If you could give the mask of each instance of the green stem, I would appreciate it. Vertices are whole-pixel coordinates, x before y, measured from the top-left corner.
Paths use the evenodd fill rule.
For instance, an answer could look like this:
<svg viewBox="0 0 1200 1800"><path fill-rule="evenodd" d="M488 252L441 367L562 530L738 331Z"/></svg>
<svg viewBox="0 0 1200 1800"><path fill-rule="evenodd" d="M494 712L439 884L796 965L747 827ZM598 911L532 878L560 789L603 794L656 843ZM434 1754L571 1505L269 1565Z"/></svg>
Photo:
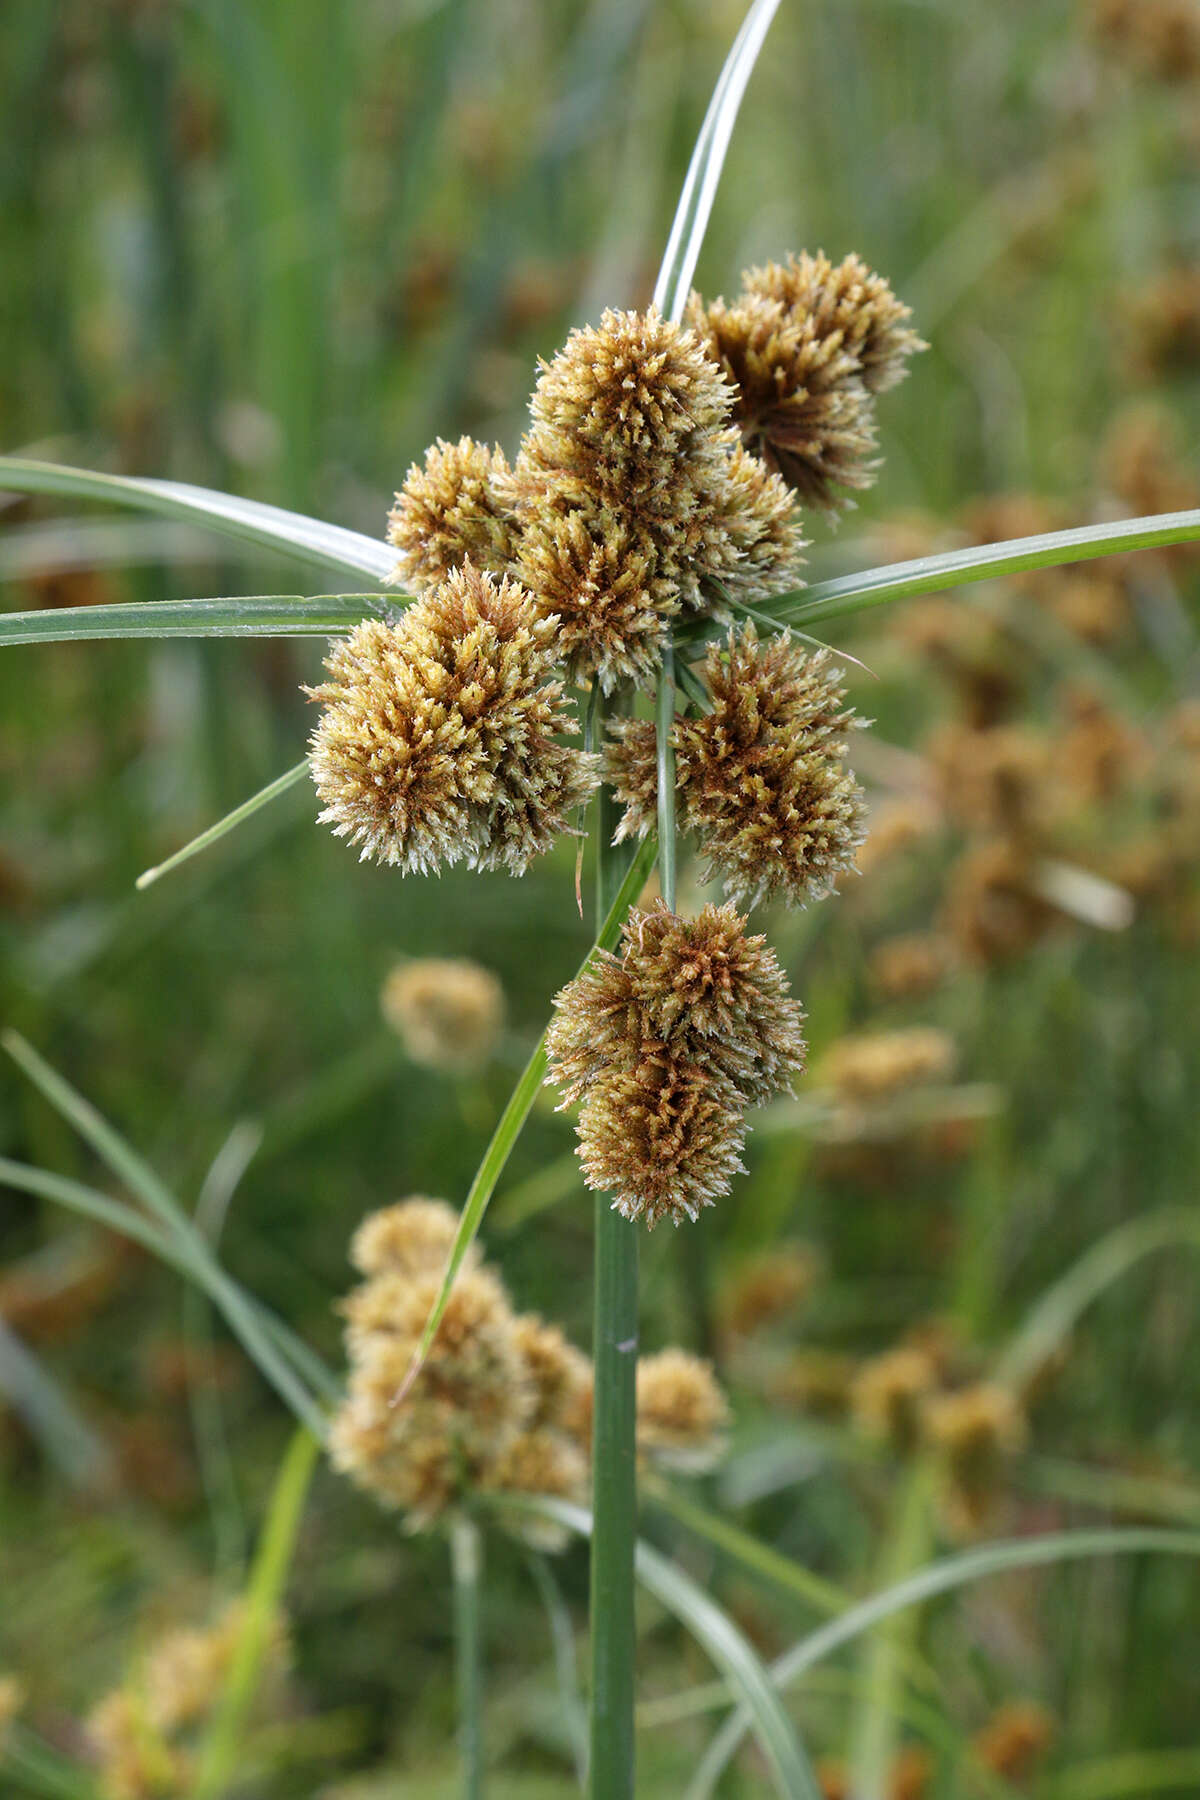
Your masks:
<svg viewBox="0 0 1200 1800"><path fill-rule="evenodd" d="M636 1228L613 1209L608 1196L595 1196L593 1501L594 1523L591 1550L591 1681L590 1758L592 1800L632 1800L634 1789L635 1623L634 1600L636 1529L636 1378L638 1331L638 1238ZM602 788L597 811L597 918L603 922L618 886L610 847L615 809L612 793Z"/></svg>
<svg viewBox="0 0 1200 1800"><path fill-rule="evenodd" d="M477 1522L465 1511L456 1515L449 1529L453 1584L457 1691L460 1753L462 1762L464 1800L482 1800L484 1789L484 1767L482 1721L483 1689L480 1609L480 1594L483 1558L483 1537Z"/></svg>
<svg viewBox="0 0 1200 1800"><path fill-rule="evenodd" d="M203 1748L191 1800L217 1800L232 1782L240 1753L239 1744L263 1674L272 1631L293 1557L307 1492L320 1451L318 1438L303 1425L293 1435L278 1475L251 1576L238 1640L222 1695Z"/></svg>

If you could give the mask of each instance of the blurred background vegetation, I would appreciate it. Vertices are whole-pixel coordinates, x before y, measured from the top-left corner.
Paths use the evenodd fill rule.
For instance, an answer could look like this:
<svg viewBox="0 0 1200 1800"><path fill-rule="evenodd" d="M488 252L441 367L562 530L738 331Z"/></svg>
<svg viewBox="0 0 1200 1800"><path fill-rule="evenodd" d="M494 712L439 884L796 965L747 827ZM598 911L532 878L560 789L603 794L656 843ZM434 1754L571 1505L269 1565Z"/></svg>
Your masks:
<svg viewBox="0 0 1200 1800"><path fill-rule="evenodd" d="M1200 667L1197 563L1175 552L870 613L842 630L856 705L877 722L856 746L879 826L859 880L808 913L764 919L810 1012L812 1075L752 1136L749 1177L696 1230L645 1244L643 1338L715 1354L738 1419L726 1464L696 1490L715 1510L853 1592L866 1592L960 1540L1110 1520L1200 1524L1200 1368L1193 1203L1200 1164ZM227 488L381 534L392 491L435 434L517 442L537 359L607 304L645 304L694 136L742 7L708 0L305 0L17 0L0 10L3 449ZM336 1359L347 1238L365 1211L411 1192L461 1199L507 1090L584 943L567 846L520 882L454 873L431 883L364 866L320 828L305 786L143 897L132 880L301 755L317 645L169 643L9 648L0 659L0 976L2 1012L148 1156L188 1206L239 1120L262 1131L221 1236L228 1265ZM734 289L741 267L805 247L861 255L890 279L932 347L883 410L879 483L836 532L813 520L813 578L957 543L1197 503L1200 376L1200 13L1193 3L937 0L784 1L735 137L698 277L706 295ZM0 1402L0 1670L19 1676L37 1730L84 1764L83 1716L165 1628L210 1620L235 1588L289 1424L254 1372L160 1266L44 1204L8 1192L0 1203L0 1368L13 1388L19 1343L75 1422L74 1434ZM1200 1793L1200 1586L1189 1562L1131 1557L1005 1578L936 1603L804 1688L794 1705L835 1795L849 1757L889 1795ZM319 1479L288 1597L292 1666L243 1791L343 1799L452 1793L450 1623L444 1545L411 1538L328 1473ZM0 576L11 608L295 589L313 578L187 527L0 497ZM1038 1299L1110 1232L1182 1208L1113 1260L1120 1274L1014 1383L1021 1417L965 1511L946 1457L905 1443L893 1349L919 1350L926 1385L968 1389L991 1374ZM570 1126L545 1103L517 1148L484 1233L515 1297L588 1342L591 1207L573 1173ZM498 1539L489 1552L490 1736L501 1796L575 1791L545 1605L525 1552ZM503 981L508 1023L486 1063L451 1078L414 1060L380 1013L380 988L399 957L472 956ZM712 1726L667 1704L710 1671L649 1602L643 1615L642 1791L677 1795ZM813 1621L804 1603L653 1511L645 1523L773 1654ZM0 1080L2 1152L104 1184L59 1118L12 1071ZM866 1086L827 1052L845 1035L917 1027L947 1034ZM576 1548L553 1571L578 1631L587 1560ZM726 1779L729 1796L769 1791L751 1751Z"/></svg>

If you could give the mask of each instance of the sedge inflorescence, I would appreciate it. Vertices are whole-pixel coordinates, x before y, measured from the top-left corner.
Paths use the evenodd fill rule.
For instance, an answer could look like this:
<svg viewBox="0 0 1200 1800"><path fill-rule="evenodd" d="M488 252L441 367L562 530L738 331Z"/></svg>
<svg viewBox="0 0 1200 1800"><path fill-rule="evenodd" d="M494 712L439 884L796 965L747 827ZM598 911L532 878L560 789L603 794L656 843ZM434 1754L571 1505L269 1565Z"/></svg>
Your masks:
<svg viewBox="0 0 1200 1800"><path fill-rule="evenodd" d="M587 1181L632 1219L692 1218L726 1192L741 1163L747 1109L784 1090L803 1064L802 1016L773 957L731 909L778 897L793 906L826 896L854 865L865 836L865 799L845 760L856 717L830 652L802 646L758 611L800 584L805 506L835 512L875 477L878 397L899 382L920 343L890 286L854 255L835 265L822 252L748 270L735 300L690 298L682 324L657 311L607 311L540 365L525 434L514 457L468 437L438 441L410 469L389 516L395 581L417 596L399 616L368 618L330 652L309 758L326 822L368 856L411 874L456 864L519 874L559 836L578 829L580 810L603 779L622 806L615 842L657 831L659 759L674 769L675 795L662 807L698 845L703 879L720 883L731 904L686 920L663 908L633 917L619 958L601 957L559 998L548 1063L568 1102L581 1102L580 1155ZM684 702L665 729L630 715L634 691L655 686L668 649L695 666L680 677ZM413 1045L411 971L390 981L384 1007ZM591 744L598 693L615 694L603 751ZM590 690L582 748L566 683Z"/></svg>
<svg viewBox="0 0 1200 1800"><path fill-rule="evenodd" d="M445 1202L417 1196L367 1216L351 1241L351 1259L365 1279L342 1303L350 1370L345 1401L333 1422L330 1447L334 1464L383 1503L401 1510L410 1529L428 1529L474 1494L507 1493L581 1500L586 1492L591 1450L592 1367L558 1327L533 1314L517 1314L502 1281L472 1246L459 1270L428 1354L406 1389L423 1329L433 1307L457 1229L457 1216ZM708 1365L680 1350L644 1359L639 1380L639 1445L645 1456L705 1467L719 1452L728 1409ZM540 1519L532 1529L540 1542L553 1548L561 1534Z"/></svg>
<svg viewBox="0 0 1200 1800"><path fill-rule="evenodd" d="M620 955L601 952L557 998L547 1041L549 1076L562 1090L565 1104L581 1100L580 1155L589 1186L616 1195L614 1205L628 1218L643 1218L651 1227L664 1218L693 1220L725 1192L741 1166L746 1110L786 1090L804 1065L803 1010L790 995L782 969L763 937L747 934L746 920L729 905L705 907L694 920L682 919L660 902L647 912L633 911L625 927Z"/></svg>

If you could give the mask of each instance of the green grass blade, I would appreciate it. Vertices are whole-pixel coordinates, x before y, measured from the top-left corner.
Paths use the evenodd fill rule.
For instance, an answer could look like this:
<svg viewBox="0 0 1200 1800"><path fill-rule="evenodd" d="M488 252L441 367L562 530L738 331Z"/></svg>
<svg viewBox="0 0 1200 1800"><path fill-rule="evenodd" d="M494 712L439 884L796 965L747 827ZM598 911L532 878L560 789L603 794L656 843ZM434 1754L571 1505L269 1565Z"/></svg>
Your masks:
<svg viewBox="0 0 1200 1800"><path fill-rule="evenodd" d="M825 1657L902 1610L993 1575L1090 1557L1117 1554L1160 1553L1200 1557L1200 1533L1133 1528L1048 1534L1034 1539L993 1544L947 1557L862 1602L802 1640L769 1667L771 1680L780 1689L788 1686ZM709 1800L719 1779L753 1721L748 1709L742 1705L713 1738L687 1792L686 1800Z"/></svg>
<svg viewBox="0 0 1200 1800"><path fill-rule="evenodd" d="M789 1800L820 1800L820 1789L808 1759L764 1665L728 1615L679 1568L640 1540L636 1548L635 1567L638 1580L696 1638L742 1701L772 1771L778 1792ZM584 1537L591 1536L592 1520L588 1510L558 1499L495 1495L494 1502L499 1506L549 1518Z"/></svg>
<svg viewBox="0 0 1200 1800"><path fill-rule="evenodd" d="M162 1224L181 1272L206 1290L266 1379L301 1421L321 1437L326 1429L326 1419L304 1380L297 1376L295 1354L283 1346L294 1336L281 1320L266 1324L264 1311L219 1264L181 1207L153 1170L89 1103L56 1073L17 1032L9 1030L0 1035L0 1042L39 1090ZM327 1371L327 1389L337 1393L335 1378Z"/></svg>
<svg viewBox="0 0 1200 1800"><path fill-rule="evenodd" d="M935 593L980 581L1089 560L1108 555L1172 545L1200 538L1200 509L1135 518L962 549L840 577L761 602L761 609L783 624L816 622L839 617L900 598Z"/></svg>
<svg viewBox="0 0 1200 1800"><path fill-rule="evenodd" d="M304 778L308 771L308 762L303 760L199 835L164 861L140 874L135 883L136 889L143 890L211 845Z"/></svg>
<svg viewBox="0 0 1200 1800"><path fill-rule="evenodd" d="M420 1371L440 1323L455 1278L465 1256L478 1231L489 1202L513 1148L536 1099L546 1073L546 1040L543 1032L505 1108L469 1190L459 1220L459 1224L439 1293L423 1332L411 1366L395 1402L400 1405ZM598 948L613 948L629 908L638 896L653 866L656 848L652 838L641 845L622 882L599 935L581 965L581 971Z"/></svg>
<svg viewBox="0 0 1200 1800"><path fill-rule="evenodd" d="M0 1770L21 1782L20 1797L36 1796L36 1800L102 1800L99 1791L85 1770L72 1763L56 1749L41 1740L19 1720L10 1726L0 1754Z"/></svg>
<svg viewBox="0 0 1200 1800"><path fill-rule="evenodd" d="M749 78L780 0L754 0L748 11L717 82L692 155L654 291L653 303L669 318L678 322L683 314L717 190L728 146Z"/></svg>
<svg viewBox="0 0 1200 1800"><path fill-rule="evenodd" d="M119 639L181 638L295 637L343 635L385 603L378 594L322 596L246 596L118 604L0 613L0 645Z"/></svg>
<svg viewBox="0 0 1200 1800"><path fill-rule="evenodd" d="M1200 1249L1200 1218L1194 1213L1173 1209L1128 1222L1093 1244L1065 1275L1043 1293L996 1366L996 1379L1018 1387L1030 1379L1067 1338L1083 1311L1112 1283L1152 1252L1176 1245L1192 1245Z"/></svg>
<svg viewBox="0 0 1200 1800"><path fill-rule="evenodd" d="M318 1438L302 1427L293 1435L274 1486L263 1534L251 1573L245 1609L228 1676L200 1756L200 1765L192 1792L193 1800L216 1800L232 1782L239 1750L239 1743L259 1685L273 1621L279 1613L281 1598L294 1554L306 1496L321 1448Z"/></svg>
<svg viewBox="0 0 1200 1800"><path fill-rule="evenodd" d="M382 582L395 566L395 556L386 543L323 521L211 489L157 479L120 477L24 458L0 457L0 489L99 500L203 524L221 533L308 561L369 576Z"/></svg>
<svg viewBox="0 0 1200 1800"><path fill-rule="evenodd" d="M1038 1790L1045 1800L1128 1800L1145 1800L1150 1794L1171 1793L1200 1794L1200 1749L1189 1747L1184 1749L1138 1751L1096 1759L1066 1770L1044 1783Z"/></svg>

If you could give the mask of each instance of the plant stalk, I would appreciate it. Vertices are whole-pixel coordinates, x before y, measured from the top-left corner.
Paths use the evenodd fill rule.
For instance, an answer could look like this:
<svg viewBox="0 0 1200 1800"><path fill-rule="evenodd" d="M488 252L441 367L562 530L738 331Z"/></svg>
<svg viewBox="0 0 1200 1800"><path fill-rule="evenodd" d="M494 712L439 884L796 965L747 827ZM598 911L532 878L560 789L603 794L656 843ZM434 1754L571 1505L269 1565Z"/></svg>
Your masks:
<svg viewBox="0 0 1200 1800"><path fill-rule="evenodd" d="M450 1526L450 1543L454 1598L454 1616L459 1743L463 1777L462 1792L465 1800L482 1800L484 1789L484 1764L482 1722L483 1690L480 1597L483 1557L483 1537L477 1521L466 1512L458 1513Z"/></svg>
<svg viewBox="0 0 1200 1800"><path fill-rule="evenodd" d="M590 1636L591 1640L590 1789L592 1800L634 1800L634 1776L636 1468L636 1377L638 1334L638 1239L636 1227L614 1210L607 1195L597 1194L595 1202L593 1497L594 1525L591 1548ZM596 907L598 924L604 920L620 884L611 843L616 808L611 792L602 788L597 805Z"/></svg>

